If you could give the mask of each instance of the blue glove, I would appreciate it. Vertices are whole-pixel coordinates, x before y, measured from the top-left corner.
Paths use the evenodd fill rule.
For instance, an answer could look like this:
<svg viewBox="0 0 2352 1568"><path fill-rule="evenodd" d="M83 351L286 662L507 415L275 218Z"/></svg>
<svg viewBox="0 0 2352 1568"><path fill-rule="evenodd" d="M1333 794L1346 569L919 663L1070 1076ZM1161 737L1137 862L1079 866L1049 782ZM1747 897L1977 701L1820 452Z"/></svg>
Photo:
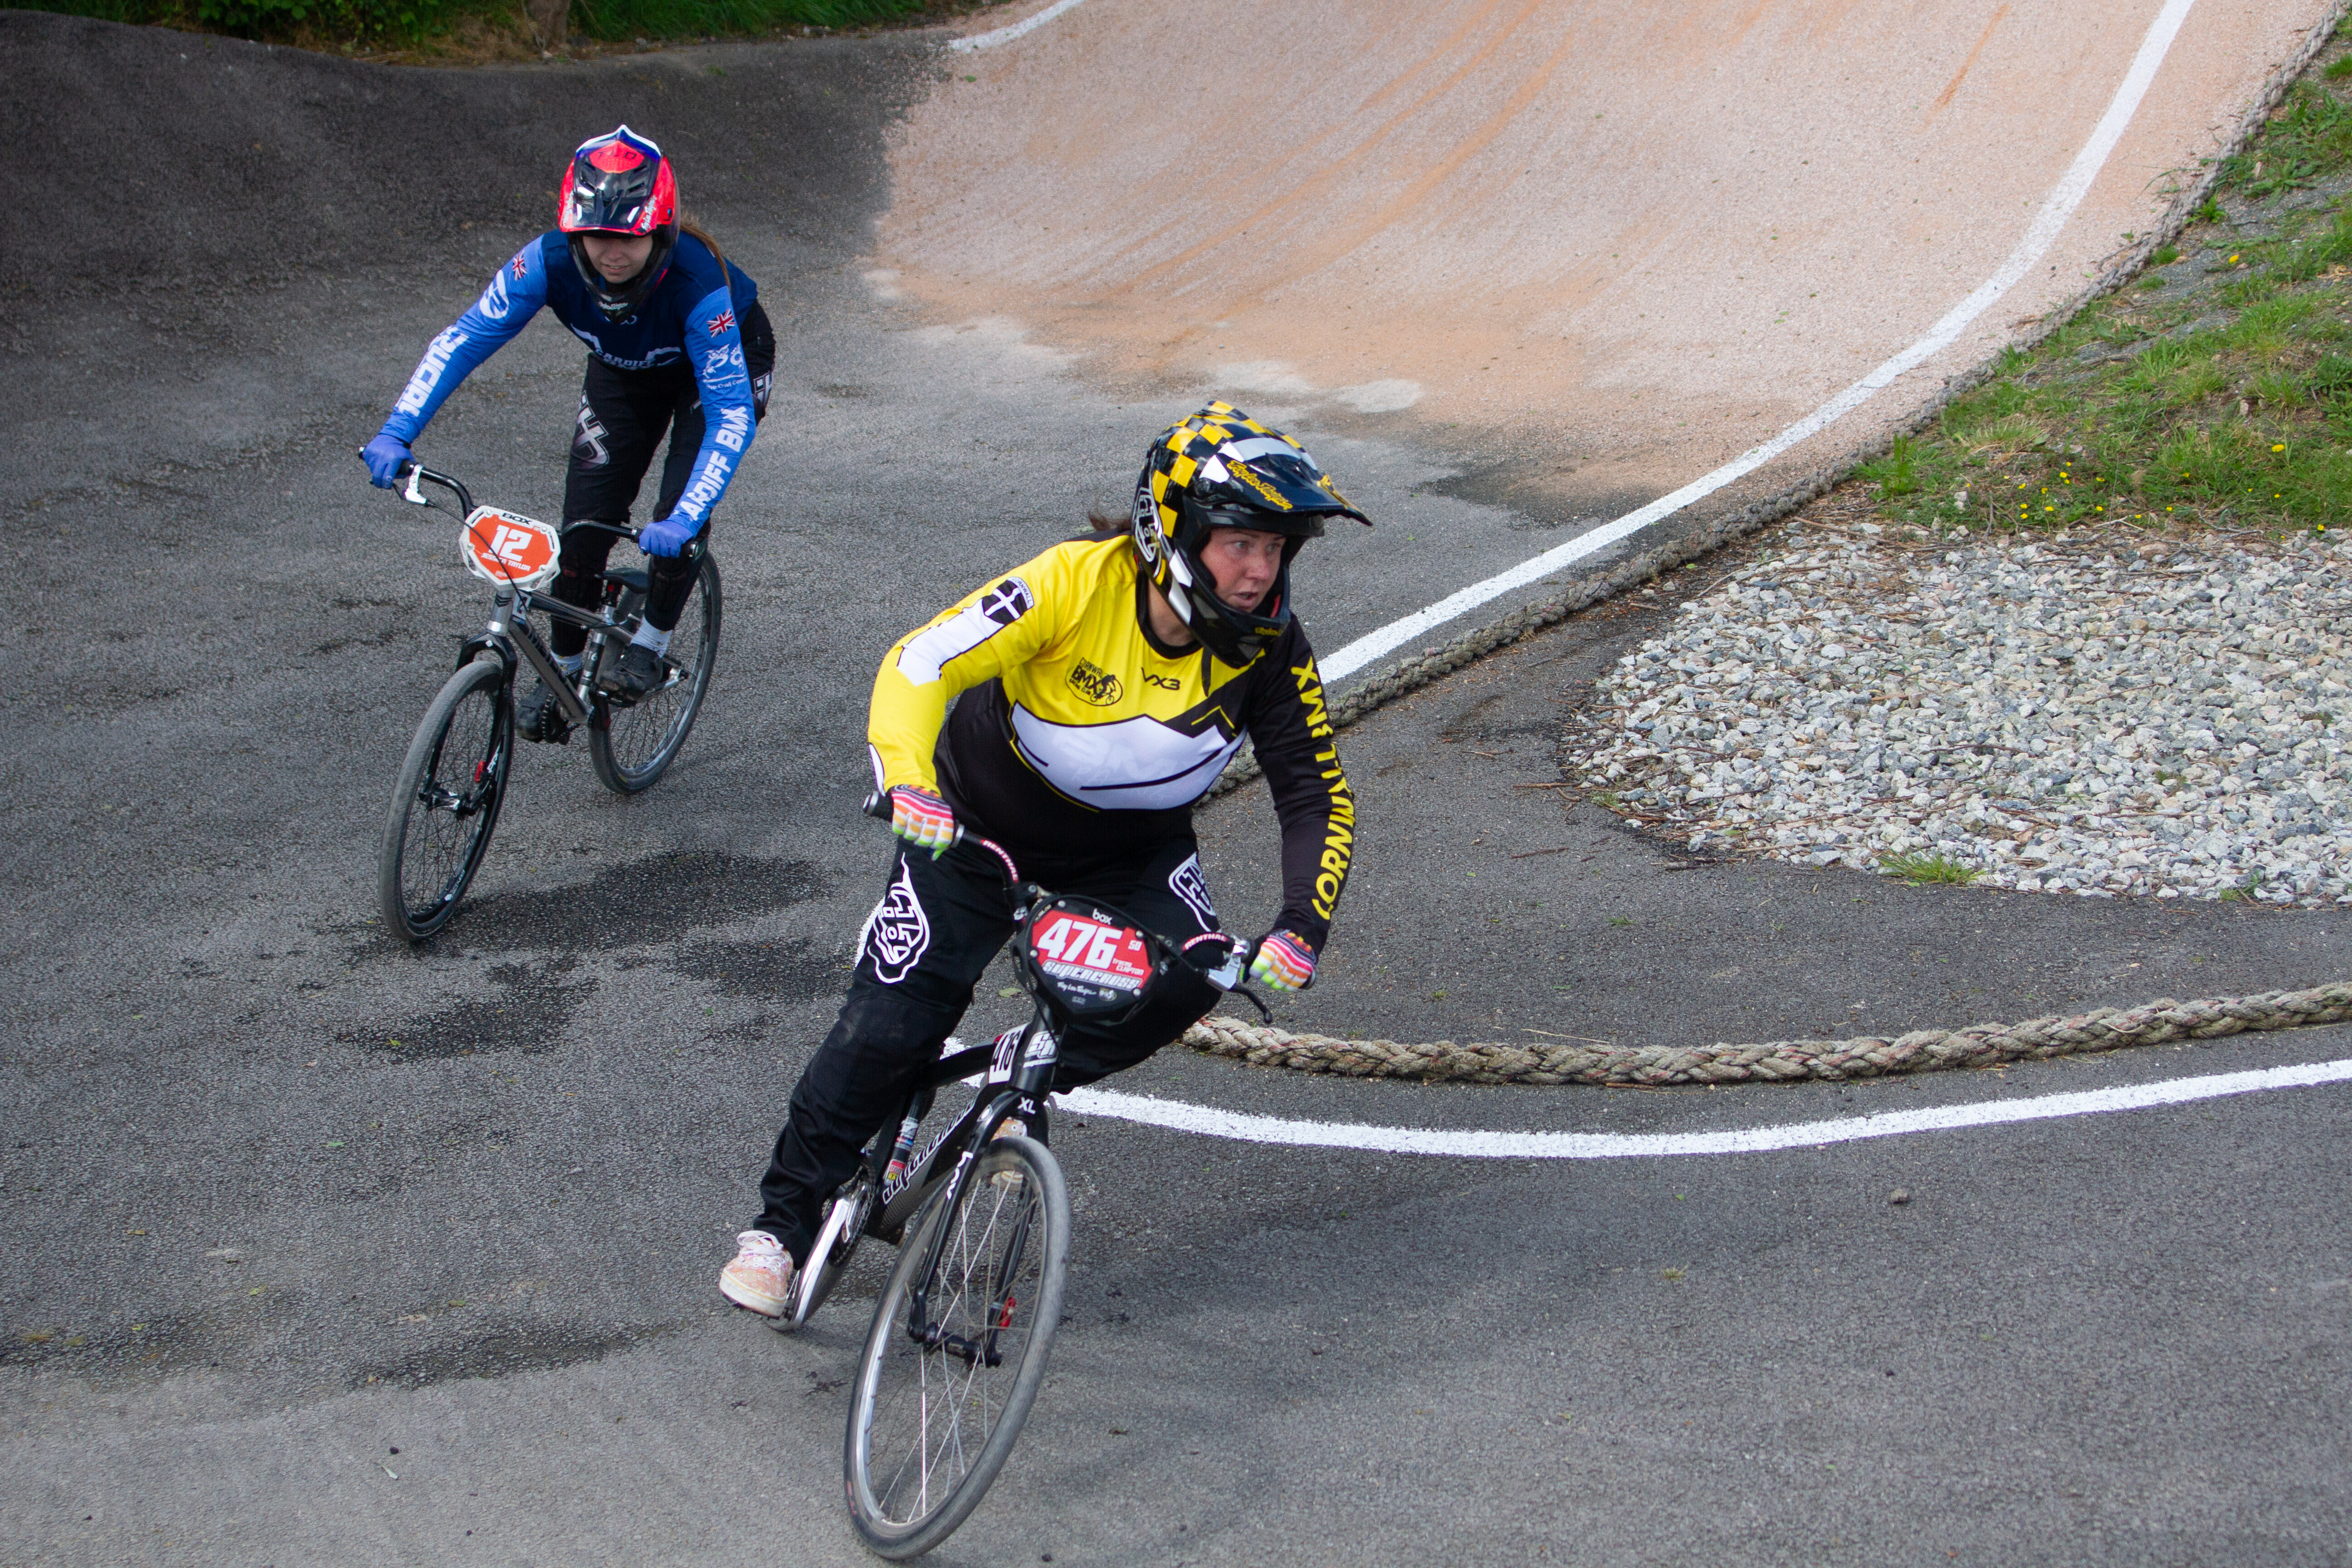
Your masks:
<svg viewBox="0 0 2352 1568"><path fill-rule="evenodd" d="M649 524L640 532L637 542L642 552L649 556L676 557L695 536L698 525L674 515Z"/></svg>
<svg viewBox="0 0 2352 1568"><path fill-rule="evenodd" d="M401 468L414 459L408 445L386 434L380 434L366 445L361 455L369 468L372 481L376 488L391 489L397 483Z"/></svg>

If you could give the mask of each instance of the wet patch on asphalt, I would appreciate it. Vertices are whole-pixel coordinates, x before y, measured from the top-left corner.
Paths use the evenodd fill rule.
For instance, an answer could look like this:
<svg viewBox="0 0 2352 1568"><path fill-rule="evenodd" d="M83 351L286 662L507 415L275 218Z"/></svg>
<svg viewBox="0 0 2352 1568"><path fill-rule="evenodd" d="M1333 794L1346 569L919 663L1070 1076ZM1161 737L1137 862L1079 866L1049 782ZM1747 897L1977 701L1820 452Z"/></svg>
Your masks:
<svg viewBox="0 0 2352 1568"><path fill-rule="evenodd" d="M772 913L826 894L829 886L813 861L766 860L703 850L657 854L607 868L585 882L541 889L520 889L467 902L443 934L417 945L419 952L448 947L497 951L534 950L603 951L657 941L693 928L723 925ZM399 952L370 928L361 945L367 953Z"/></svg>
<svg viewBox="0 0 2352 1568"><path fill-rule="evenodd" d="M346 1376L349 1387L385 1384L413 1388L441 1383L498 1377L591 1363L665 1331L657 1328L633 1333L607 1328L593 1330L509 1319L467 1334L424 1346L391 1360L355 1365Z"/></svg>
<svg viewBox="0 0 2352 1568"><path fill-rule="evenodd" d="M844 988L848 967L845 958L812 951L812 940L803 938L789 942L706 942L681 948L672 966L681 974L713 984L722 994L773 1002L802 1002Z"/></svg>
<svg viewBox="0 0 2352 1568"><path fill-rule="evenodd" d="M552 976L572 966L568 962L556 970L540 970L519 964L493 965L487 977L500 988L491 995L470 998L379 1030L351 1030L339 1039L407 1060L460 1058L501 1051L534 1054L552 1049L562 1037L574 1012L599 989L595 978L566 983Z"/></svg>

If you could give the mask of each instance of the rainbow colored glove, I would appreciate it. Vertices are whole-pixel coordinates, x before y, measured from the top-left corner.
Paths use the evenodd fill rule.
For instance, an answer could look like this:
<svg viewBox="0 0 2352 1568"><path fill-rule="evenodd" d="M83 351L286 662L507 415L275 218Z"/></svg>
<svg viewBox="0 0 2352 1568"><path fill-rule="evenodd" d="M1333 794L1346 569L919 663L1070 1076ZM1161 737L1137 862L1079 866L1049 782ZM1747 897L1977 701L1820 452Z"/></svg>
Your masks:
<svg viewBox="0 0 2352 1568"><path fill-rule="evenodd" d="M918 787L902 785L892 788L892 831L912 847L929 849L934 858L956 842L959 827L951 807L939 795Z"/></svg>
<svg viewBox="0 0 2352 1568"><path fill-rule="evenodd" d="M1302 938L1287 931L1276 929L1261 941L1250 966L1251 978L1272 989L1286 991L1303 989L1311 983L1316 964L1316 952Z"/></svg>

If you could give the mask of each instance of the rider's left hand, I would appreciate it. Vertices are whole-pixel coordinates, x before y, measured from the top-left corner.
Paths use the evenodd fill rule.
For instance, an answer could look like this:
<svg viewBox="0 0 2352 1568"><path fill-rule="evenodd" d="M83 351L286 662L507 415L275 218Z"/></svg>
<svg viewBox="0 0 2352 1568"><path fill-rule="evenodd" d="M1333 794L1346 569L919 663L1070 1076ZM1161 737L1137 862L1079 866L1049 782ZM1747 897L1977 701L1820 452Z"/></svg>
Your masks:
<svg viewBox="0 0 2352 1568"><path fill-rule="evenodd" d="M694 523L675 515L649 524L641 531L637 542L642 552L649 556L677 557L698 531Z"/></svg>
<svg viewBox="0 0 2352 1568"><path fill-rule="evenodd" d="M1318 955L1301 936L1286 930L1276 930L1262 940L1249 967L1251 978L1270 988L1286 991L1303 989L1311 983Z"/></svg>

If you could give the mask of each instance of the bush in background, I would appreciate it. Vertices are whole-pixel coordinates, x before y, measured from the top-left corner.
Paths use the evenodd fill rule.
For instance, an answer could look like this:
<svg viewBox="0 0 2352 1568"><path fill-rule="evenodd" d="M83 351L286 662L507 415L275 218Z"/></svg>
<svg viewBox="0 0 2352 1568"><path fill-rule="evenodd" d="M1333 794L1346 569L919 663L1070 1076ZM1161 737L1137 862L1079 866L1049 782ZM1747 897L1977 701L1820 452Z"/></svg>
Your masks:
<svg viewBox="0 0 2352 1568"><path fill-rule="evenodd" d="M528 29L521 0L16 0L26 7L134 25L158 25L297 45L330 44L409 47L439 39L469 17ZM797 26L840 28L918 18L929 10L962 9L929 0L570 0L571 30L604 41L754 34Z"/></svg>

